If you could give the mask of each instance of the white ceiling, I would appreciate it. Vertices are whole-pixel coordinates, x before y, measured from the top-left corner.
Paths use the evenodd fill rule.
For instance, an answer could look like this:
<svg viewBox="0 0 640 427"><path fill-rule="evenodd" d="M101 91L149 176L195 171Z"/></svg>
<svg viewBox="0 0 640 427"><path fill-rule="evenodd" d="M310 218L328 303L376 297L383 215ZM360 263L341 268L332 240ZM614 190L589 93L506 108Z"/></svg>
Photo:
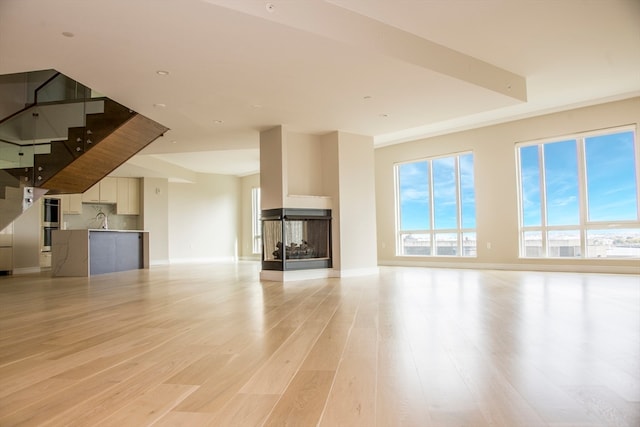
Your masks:
<svg viewBox="0 0 640 427"><path fill-rule="evenodd" d="M335 130L371 135L378 146L594 103L640 95L640 0L108 0L0 0L0 74L53 68L171 128L118 173L185 179L194 172L245 175L259 169L259 132L282 123L297 131L319 134ZM165 77L157 74L158 69L170 72Z"/></svg>

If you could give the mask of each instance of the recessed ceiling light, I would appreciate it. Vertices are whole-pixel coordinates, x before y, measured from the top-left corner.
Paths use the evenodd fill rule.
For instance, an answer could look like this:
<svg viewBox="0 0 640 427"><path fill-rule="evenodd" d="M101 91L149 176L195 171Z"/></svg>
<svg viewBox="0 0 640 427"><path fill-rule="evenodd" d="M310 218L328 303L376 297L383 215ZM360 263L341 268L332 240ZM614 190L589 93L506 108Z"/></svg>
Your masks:
<svg viewBox="0 0 640 427"><path fill-rule="evenodd" d="M162 108L166 107L166 104L162 103L156 103L152 105L155 107Z"/></svg>
<svg viewBox="0 0 640 427"><path fill-rule="evenodd" d="M65 31L61 33L64 37L66 37L70 38L74 37L74 33L66 31Z"/></svg>
<svg viewBox="0 0 640 427"><path fill-rule="evenodd" d="M379 115L380 117L384 118L388 118L389 116L389 114L385 113L383 113Z"/></svg>
<svg viewBox="0 0 640 427"><path fill-rule="evenodd" d="M275 10L275 5L272 3L266 3L265 7L268 12L273 13Z"/></svg>
<svg viewBox="0 0 640 427"><path fill-rule="evenodd" d="M156 74L163 76L165 76L169 75L169 71L163 70L158 70L157 69Z"/></svg>
<svg viewBox="0 0 640 427"><path fill-rule="evenodd" d="M214 124L222 124L225 122L222 120L217 119L219 120L214 120Z"/></svg>
<svg viewBox="0 0 640 427"><path fill-rule="evenodd" d="M178 142L176 140L172 140L171 142L172 144L176 144Z"/></svg>

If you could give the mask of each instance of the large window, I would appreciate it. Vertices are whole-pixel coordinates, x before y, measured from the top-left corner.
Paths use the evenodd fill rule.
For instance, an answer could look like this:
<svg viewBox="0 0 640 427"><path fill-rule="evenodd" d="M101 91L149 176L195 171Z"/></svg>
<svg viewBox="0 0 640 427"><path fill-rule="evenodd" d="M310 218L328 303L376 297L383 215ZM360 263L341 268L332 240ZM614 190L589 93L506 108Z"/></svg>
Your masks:
<svg viewBox="0 0 640 427"><path fill-rule="evenodd" d="M639 153L635 140L635 129L627 127L557 139L552 141L518 144L517 149L519 172L520 219L520 257L623 258L627 257L640 258L640 234L638 169Z"/></svg>
<svg viewBox="0 0 640 427"><path fill-rule="evenodd" d="M397 255L406 256L476 256L476 238L474 172L473 154L467 153L457 155L428 159L395 165L397 210Z"/></svg>
<svg viewBox="0 0 640 427"><path fill-rule="evenodd" d="M260 192L260 188L256 187L252 189L252 225L253 247L253 254L260 254L262 249L261 228L261 209Z"/></svg>

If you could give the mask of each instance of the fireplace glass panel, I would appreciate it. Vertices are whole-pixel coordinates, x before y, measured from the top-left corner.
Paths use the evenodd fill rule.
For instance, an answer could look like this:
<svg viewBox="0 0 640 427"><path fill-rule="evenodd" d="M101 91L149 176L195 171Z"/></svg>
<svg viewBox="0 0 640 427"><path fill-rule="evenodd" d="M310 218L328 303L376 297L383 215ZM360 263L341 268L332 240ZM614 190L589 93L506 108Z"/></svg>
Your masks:
<svg viewBox="0 0 640 427"><path fill-rule="evenodd" d="M331 253L331 211L314 209L288 209L274 209L262 211L262 230L263 246L262 269L267 270L293 270L323 268L331 268L332 264Z"/></svg>
<svg viewBox="0 0 640 427"><path fill-rule="evenodd" d="M279 253L282 245L282 220L263 220L263 252L265 261L282 261L282 258Z"/></svg>
<svg viewBox="0 0 640 427"><path fill-rule="evenodd" d="M304 220L293 220L285 221L285 243L284 252L287 260L328 258L329 221L323 220L306 219Z"/></svg>

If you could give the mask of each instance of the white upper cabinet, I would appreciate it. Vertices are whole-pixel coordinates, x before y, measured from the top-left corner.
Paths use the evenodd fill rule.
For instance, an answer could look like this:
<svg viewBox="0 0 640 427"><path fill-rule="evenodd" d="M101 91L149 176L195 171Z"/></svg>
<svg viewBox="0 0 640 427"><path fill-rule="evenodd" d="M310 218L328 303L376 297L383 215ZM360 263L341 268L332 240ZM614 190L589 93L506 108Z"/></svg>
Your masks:
<svg viewBox="0 0 640 427"><path fill-rule="evenodd" d="M140 182L138 178L118 178L117 179L117 195L116 214L135 215L139 215L140 211Z"/></svg>
<svg viewBox="0 0 640 427"><path fill-rule="evenodd" d="M106 177L82 194L82 203L111 203L115 204L117 201L117 178L111 177Z"/></svg>

